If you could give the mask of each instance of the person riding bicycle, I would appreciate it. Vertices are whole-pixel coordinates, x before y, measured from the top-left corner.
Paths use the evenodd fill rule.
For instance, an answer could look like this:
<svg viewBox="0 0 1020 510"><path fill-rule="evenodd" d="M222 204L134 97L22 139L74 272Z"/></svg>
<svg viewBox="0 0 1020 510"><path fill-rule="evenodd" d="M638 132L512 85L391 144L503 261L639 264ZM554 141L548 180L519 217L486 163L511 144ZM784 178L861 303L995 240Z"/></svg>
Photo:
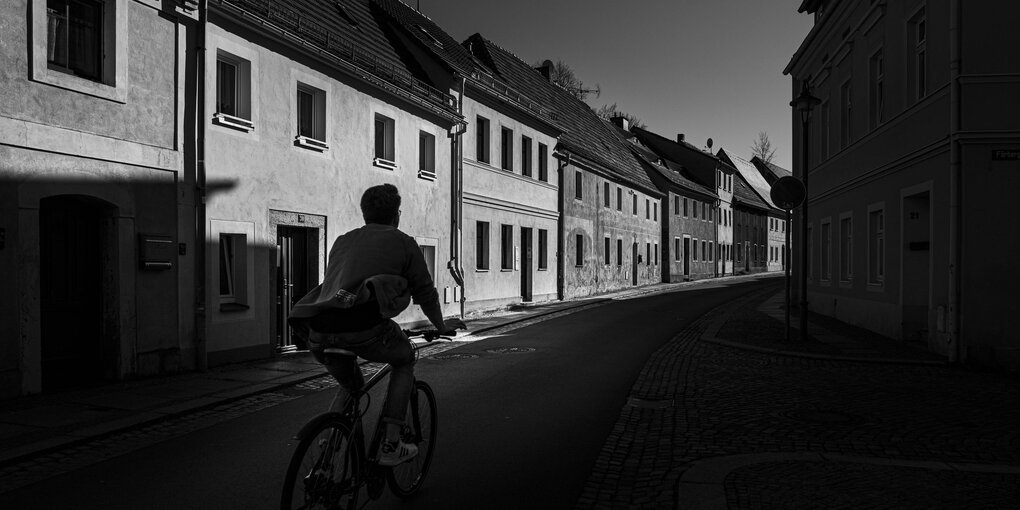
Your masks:
<svg viewBox="0 0 1020 510"><path fill-rule="evenodd" d="M325 356L323 350L331 346L346 349L367 360L391 364L392 369L381 417L385 432L378 460L379 465L394 466L417 456L417 445L403 443L400 434L413 388L415 355L413 348L399 325L391 319L402 312L413 300L442 335L455 334L456 329L466 327L459 319L444 320L437 291L420 248L414 239L398 229L401 199L397 188L390 183L369 187L363 194L360 204L365 225L339 236L330 250L324 281L303 297L293 308L289 321L298 336L306 338L310 350L345 390L361 387L363 381L360 368L352 356Z"/></svg>

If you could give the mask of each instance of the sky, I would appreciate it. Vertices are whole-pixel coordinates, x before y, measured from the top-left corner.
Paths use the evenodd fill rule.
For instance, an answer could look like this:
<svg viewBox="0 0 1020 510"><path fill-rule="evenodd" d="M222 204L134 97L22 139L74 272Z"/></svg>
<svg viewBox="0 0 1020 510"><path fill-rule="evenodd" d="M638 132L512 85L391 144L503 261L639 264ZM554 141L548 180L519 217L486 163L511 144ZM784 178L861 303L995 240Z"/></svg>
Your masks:
<svg viewBox="0 0 1020 510"><path fill-rule="evenodd" d="M615 103L620 110L638 117L649 130L672 139L683 132L688 142L703 148L708 138L713 138L713 153L720 149L750 160L750 148L761 132L766 132L776 150L774 163L791 169L791 78L781 73L812 26L812 16L796 12L801 0L403 0L412 7L417 7L460 42L476 32L512 52L528 63L563 60L586 85L600 85L601 96L587 99L592 107Z"/></svg>

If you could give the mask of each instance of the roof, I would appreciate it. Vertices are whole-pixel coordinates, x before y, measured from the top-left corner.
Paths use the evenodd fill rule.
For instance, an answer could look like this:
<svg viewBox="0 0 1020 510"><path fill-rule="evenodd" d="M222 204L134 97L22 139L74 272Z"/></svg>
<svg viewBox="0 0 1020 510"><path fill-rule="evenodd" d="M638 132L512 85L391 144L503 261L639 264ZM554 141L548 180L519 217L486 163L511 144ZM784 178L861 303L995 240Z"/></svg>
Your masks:
<svg viewBox="0 0 1020 510"><path fill-rule="evenodd" d="M741 178L736 181L743 181L746 183L751 191L757 195L758 199L772 209L778 209L771 201L771 186L752 163L744 159L726 152L722 149L719 149L718 154L720 158L734 167Z"/></svg>
<svg viewBox="0 0 1020 510"><path fill-rule="evenodd" d="M559 139L558 150L569 152L595 164L624 181L653 193L660 193L629 148L629 144L611 124L599 118L589 106L543 76L530 65L509 51L486 39L479 34L474 34L463 43L480 61L487 65L495 76L526 96L540 102L550 110L554 121L565 130Z"/></svg>
<svg viewBox="0 0 1020 510"><path fill-rule="evenodd" d="M715 186L715 172L720 162L719 158L709 152L704 151L684 141L675 141L661 136L645 129L635 127L630 129L641 143L645 145L658 155L668 160L682 165L687 171L689 176L703 186Z"/></svg>
<svg viewBox="0 0 1020 510"><path fill-rule="evenodd" d="M631 149L643 164L647 171L653 172L674 187L717 199L719 197L714 190L691 179L682 165L664 159L635 139L631 139Z"/></svg>
<svg viewBox="0 0 1020 510"><path fill-rule="evenodd" d="M456 112L453 98L448 92L436 88L419 64L407 50L391 36L390 16L384 8L390 0L276 0L269 2L262 0L212 0L211 5L227 15L236 15L240 19L252 18L262 21L264 25L278 28L299 39L307 45L322 50L318 53L348 68L355 68L357 77L382 86L398 95L411 96L448 112Z"/></svg>
<svg viewBox="0 0 1020 510"><path fill-rule="evenodd" d="M444 30L428 17L405 4L399 0L370 0L395 21L404 28L406 32L439 57L444 62L463 74L469 76L479 67L473 56Z"/></svg>
<svg viewBox="0 0 1020 510"><path fill-rule="evenodd" d="M780 178L792 175L792 172L773 163L763 161L758 155L751 158L751 162L763 176L770 185Z"/></svg>
<svg viewBox="0 0 1020 510"><path fill-rule="evenodd" d="M749 207L759 209L763 211L770 212L773 208L761 199L755 191L742 179L734 179L733 197L736 203Z"/></svg>

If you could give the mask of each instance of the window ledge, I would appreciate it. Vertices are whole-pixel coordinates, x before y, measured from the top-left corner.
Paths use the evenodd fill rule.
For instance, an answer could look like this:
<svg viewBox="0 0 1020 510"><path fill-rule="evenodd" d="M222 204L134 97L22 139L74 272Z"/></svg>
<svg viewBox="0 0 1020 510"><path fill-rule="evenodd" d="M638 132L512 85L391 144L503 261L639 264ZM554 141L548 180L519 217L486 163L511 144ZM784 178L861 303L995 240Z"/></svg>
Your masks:
<svg viewBox="0 0 1020 510"><path fill-rule="evenodd" d="M418 174L418 178L429 181L434 181L438 178L435 172L422 169L419 169Z"/></svg>
<svg viewBox="0 0 1020 510"><path fill-rule="evenodd" d="M251 133L255 128L254 124L252 121L245 119L222 113L216 113L213 117L214 123L223 126Z"/></svg>
<svg viewBox="0 0 1020 510"><path fill-rule="evenodd" d="M377 157L373 159L372 165L374 166L390 170L396 170L397 166L395 162L384 158Z"/></svg>
<svg viewBox="0 0 1020 510"><path fill-rule="evenodd" d="M544 268L541 267L537 268L537 271L548 271L548 268Z"/></svg>
<svg viewBox="0 0 1020 510"><path fill-rule="evenodd" d="M884 293L885 289L884 283L869 282L866 288L870 292Z"/></svg>
<svg viewBox="0 0 1020 510"><path fill-rule="evenodd" d="M515 270L508 268L501 268L500 272L512 272Z"/></svg>
<svg viewBox="0 0 1020 510"><path fill-rule="evenodd" d="M249 306L241 303L231 302L221 303L220 302L219 309L222 312L240 312L249 310L251 308Z"/></svg>
<svg viewBox="0 0 1020 510"><path fill-rule="evenodd" d="M303 136L296 136L294 144L298 146L321 152L329 151L329 144L323 141Z"/></svg>
<svg viewBox="0 0 1020 510"><path fill-rule="evenodd" d="M478 273L487 273L490 271L486 268L487 269L476 268L475 272Z"/></svg>

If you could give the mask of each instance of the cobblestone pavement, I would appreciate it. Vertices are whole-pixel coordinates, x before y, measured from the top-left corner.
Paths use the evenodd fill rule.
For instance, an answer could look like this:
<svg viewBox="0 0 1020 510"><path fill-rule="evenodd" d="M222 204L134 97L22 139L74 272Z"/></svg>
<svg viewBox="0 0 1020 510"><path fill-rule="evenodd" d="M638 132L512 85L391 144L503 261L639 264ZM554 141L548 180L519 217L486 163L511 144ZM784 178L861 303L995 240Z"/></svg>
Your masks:
<svg viewBox="0 0 1020 510"><path fill-rule="evenodd" d="M737 329L767 331L770 323L756 329L752 321L775 320L743 311L754 310L770 295L765 291L703 317L652 356L632 389L632 397L606 442L577 508L919 508L944 507L1017 508L1020 464L1020 381L1013 377L935 365L858 362L782 355L727 346L703 340L731 321L742 322ZM791 454L811 454L789 461L782 458Z"/></svg>

